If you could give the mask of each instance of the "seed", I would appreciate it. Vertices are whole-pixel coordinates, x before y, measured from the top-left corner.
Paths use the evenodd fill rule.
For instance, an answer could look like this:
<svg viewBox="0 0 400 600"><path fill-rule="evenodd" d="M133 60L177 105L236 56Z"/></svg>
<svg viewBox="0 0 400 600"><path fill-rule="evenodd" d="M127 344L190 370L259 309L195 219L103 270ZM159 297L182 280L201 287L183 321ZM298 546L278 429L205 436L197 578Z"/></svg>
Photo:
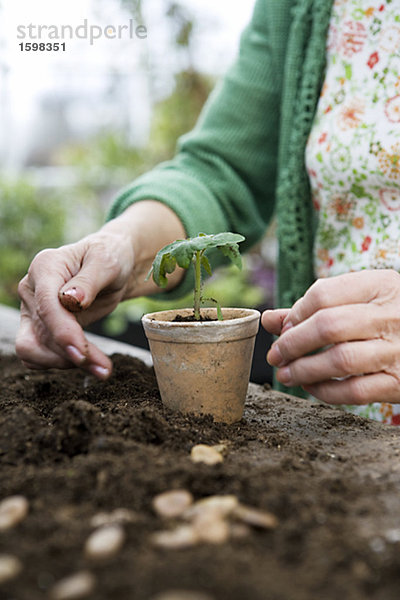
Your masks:
<svg viewBox="0 0 400 600"><path fill-rule="evenodd" d="M112 513L100 512L95 515L90 519L90 523L91 527L96 528L102 527L106 525L110 525L116 522L112 519Z"/></svg>
<svg viewBox="0 0 400 600"><path fill-rule="evenodd" d="M0 557L0 584L4 583L14 578L19 574L22 569L22 565L20 561L17 557L11 555L3 554Z"/></svg>
<svg viewBox="0 0 400 600"><path fill-rule="evenodd" d="M176 529L169 531L160 531L153 534L152 539L153 544L158 547L168 549L182 549L196 545L199 541L199 537L194 527L188 525L184 525L176 528Z"/></svg>
<svg viewBox="0 0 400 600"><path fill-rule="evenodd" d="M194 522L194 527L199 537L200 541L216 545L225 543L229 539L230 533L230 529L228 524L222 517L212 513L204 513L197 516Z"/></svg>
<svg viewBox="0 0 400 600"><path fill-rule="evenodd" d="M212 447L202 444L194 446L191 450L191 458L192 462L197 463L203 463L212 466L223 462L223 458L222 454Z"/></svg>
<svg viewBox="0 0 400 600"><path fill-rule="evenodd" d="M105 559L113 557L121 548L125 539L125 534L121 526L117 524L102 526L92 533L87 540L85 546L85 553L88 558L95 559Z"/></svg>
<svg viewBox="0 0 400 600"><path fill-rule="evenodd" d="M112 511L110 515L112 519L115 523L121 523L119 524L128 523L132 523L137 521L138 517L137 513L131 510L124 508L119 508Z"/></svg>
<svg viewBox="0 0 400 600"><path fill-rule="evenodd" d="M189 520L197 517L198 515L206 513L208 514L212 513L216 516L225 517L234 511L239 505L237 497L232 495L217 495L204 498L198 501L185 512L184 517Z"/></svg>
<svg viewBox="0 0 400 600"><path fill-rule="evenodd" d="M14 495L6 498L0 502L0 531L3 531L12 528L22 521L26 517L29 508L29 504L26 498L19 495Z"/></svg>
<svg viewBox="0 0 400 600"><path fill-rule="evenodd" d="M138 517L136 513L128 509L124 508L120 508L108 513L104 512L98 513L92 517L90 521L90 525L95 528L101 527L107 525L118 524L131 523L136 522Z"/></svg>
<svg viewBox="0 0 400 600"><path fill-rule="evenodd" d="M77 600L89 596L94 590L96 583L94 576L89 571L81 571L63 579L54 585L49 594L51 600Z"/></svg>
<svg viewBox="0 0 400 600"><path fill-rule="evenodd" d="M220 444L214 445L211 447L214 449L220 454L224 457L228 454L228 443L218 443Z"/></svg>
<svg viewBox="0 0 400 600"><path fill-rule="evenodd" d="M180 489L182 490L172 490L158 495L152 500L152 505L156 513L165 518L175 518L182 515L193 503L193 497L191 493L186 490Z"/></svg>
<svg viewBox="0 0 400 600"><path fill-rule="evenodd" d="M239 520L245 523L254 527L266 529L273 529L277 527L278 523L278 519L271 513L250 507L242 505L238 505L233 512L233 516Z"/></svg>
<svg viewBox="0 0 400 600"><path fill-rule="evenodd" d="M68 292L63 292L59 294L59 298L61 303L65 308L71 312L79 312L83 309L79 295L81 294L77 293L77 288L71 288L73 289L66 291Z"/></svg>

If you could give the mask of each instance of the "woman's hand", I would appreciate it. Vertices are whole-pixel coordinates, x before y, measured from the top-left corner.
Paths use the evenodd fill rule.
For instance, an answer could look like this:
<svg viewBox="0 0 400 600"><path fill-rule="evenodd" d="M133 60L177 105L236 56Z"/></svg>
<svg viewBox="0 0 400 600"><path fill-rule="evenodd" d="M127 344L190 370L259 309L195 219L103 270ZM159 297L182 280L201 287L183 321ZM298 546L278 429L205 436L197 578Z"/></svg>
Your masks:
<svg viewBox="0 0 400 600"><path fill-rule="evenodd" d="M132 251L126 243L124 248L117 236L98 233L86 238L77 243L56 249L43 250L34 258L27 274L19 284L19 292L21 299L21 321L16 343L16 352L27 367L36 368L83 366L100 378L106 379L111 372L111 360L86 339L81 327L102 317L112 311L123 297L130 272L134 269Z"/></svg>
<svg viewBox="0 0 400 600"><path fill-rule="evenodd" d="M99 231L74 244L42 251L33 260L27 274L18 285L21 302L21 321L16 343L16 353L27 367L38 369L54 367L69 368L75 365L85 369L101 379L105 379L111 374L112 366L110 359L86 339L82 327L105 316L115 309L120 301L132 297L154 292L156 288L153 283L144 281L155 254L164 245L180 237L185 237L185 231L177 216L167 207L157 202L149 200L132 205L119 217L108 223ZM179 281L181 274L178 270L170 279L172 287Z"/></svg>
<svg viewBox="0 0 400 600"><path fill-rule="evenodd" d="M374 270L357 272L319 280L312 285L303 297L296 302L291 309L267 311L261 316L264 328L281 337L271 346L267 358L269 363L277 368L277 380L288 386L300 386L320 400L334 404L366 404L379 401L400 403L400 275L392 270Z"/></svg>

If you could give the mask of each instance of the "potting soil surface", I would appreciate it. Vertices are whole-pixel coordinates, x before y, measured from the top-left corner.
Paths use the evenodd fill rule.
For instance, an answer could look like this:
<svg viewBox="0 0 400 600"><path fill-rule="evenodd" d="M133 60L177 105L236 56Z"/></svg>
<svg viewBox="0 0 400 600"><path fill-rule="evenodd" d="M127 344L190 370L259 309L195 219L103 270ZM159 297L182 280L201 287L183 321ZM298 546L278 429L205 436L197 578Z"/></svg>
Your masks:
<svg viewBox="0 0 400 600"><path fill-rule="evenodd" d="M18 557L23 567L19 575L0 586L1 600L41 600L48 597L57 581L81 570L92 572L96 585L89 600L151 600L170 590L186 590L178 599L196 599L188 592L202 592L208 600L367 600L399 600L400 592L400 429L386 426L326 406L272 392L251 384L243 420L233 425L215 424L210 417L195 418L172 413L161 405L153 370L134 358L115 355L113 376L104 384L80 371L28 371L13 357L0 357L0 499L13 495L24 495L30 503L27 517L15 527L0 532L0 553ZM152 533L176 527L176 522L164 520L153 511L152 500L159 492L182 488L191 492L196 500L213 495L235 494L241 503L274 513L279 525L270 531L252 526L242 538L233 537L221 544L202 543L183 549L163 549L152 544ZM85 542L93 530L93 516L121 508L130 509L132 518L123 526L127 539L114 557L96 561L84 555ZM225 445L224 462L211 466L190 461L190 449L198 443Z"/></svg>

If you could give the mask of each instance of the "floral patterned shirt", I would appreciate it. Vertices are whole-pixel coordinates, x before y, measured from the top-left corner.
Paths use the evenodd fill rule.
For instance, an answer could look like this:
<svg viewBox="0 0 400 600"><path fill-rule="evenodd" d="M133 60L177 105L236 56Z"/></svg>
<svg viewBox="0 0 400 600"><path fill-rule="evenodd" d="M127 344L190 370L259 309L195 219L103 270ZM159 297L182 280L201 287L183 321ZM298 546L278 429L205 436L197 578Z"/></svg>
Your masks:
<svg viewBox="0 0 400 600"><path fill-rule="evenodd" d="M310 181L314 206L319 215L314 252L315 273L320 278L363 269L393 268L400 272L400 13L398 0L334 0L327 44L327 71L306 151L306 163ZM400 405L377 403L364 407L348 407L350 411L393 424L400 424Z"/></svg>

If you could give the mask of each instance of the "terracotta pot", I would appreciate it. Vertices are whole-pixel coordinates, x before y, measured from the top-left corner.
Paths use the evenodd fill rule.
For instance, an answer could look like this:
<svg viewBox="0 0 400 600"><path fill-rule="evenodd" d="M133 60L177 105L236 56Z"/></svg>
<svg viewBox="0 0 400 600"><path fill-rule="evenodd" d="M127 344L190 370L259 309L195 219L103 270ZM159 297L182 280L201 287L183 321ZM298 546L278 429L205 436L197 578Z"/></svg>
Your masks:
<svg viewBox="0 0 400 600"><path fill-rule="evenodd" d="M215 421L230 423L238 421L242 416L248 385L255 339L259 327L260 313L256 309L224 308L223 313L224 321L182 322L172 322L177 315L185 316L193 314L193 309L163 311L144 315L142 321L152 354L155 371L163 403L169 408L187 413L204 414L211 414ZM216 308L202 309L202 315L216 319Z"/></svg>

